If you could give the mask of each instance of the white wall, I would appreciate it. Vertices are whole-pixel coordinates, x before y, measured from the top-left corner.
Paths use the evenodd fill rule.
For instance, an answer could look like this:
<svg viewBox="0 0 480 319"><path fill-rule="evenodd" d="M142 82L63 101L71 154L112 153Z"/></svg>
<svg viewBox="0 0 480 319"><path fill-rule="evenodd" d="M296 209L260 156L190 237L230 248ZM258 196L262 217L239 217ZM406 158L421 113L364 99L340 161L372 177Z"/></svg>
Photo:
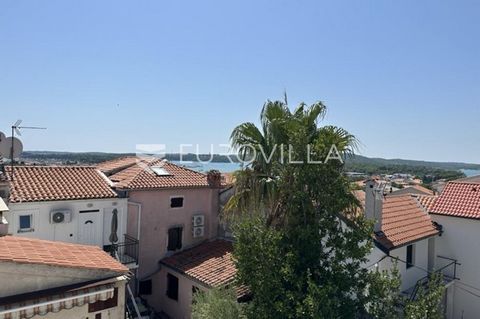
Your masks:
<svg viewBox="0 0 480 319"><path fill-rule="evenodd" d="M95 244L100 247L110 244L109 239L111 223L112 211L116 208L118 212L118 232L119 242L123 242L123 236L126 232L127 202L127 198L113 198L109 199L76 200L64 201L31 202L19 203L13 203L9 204L10 211L4 214L9 223L9 234L17 236L75 243L82 243L79 237L80 225L79 221L80 215L79 211L92 210L99 210L98 214L99 224L99 233L96 237ZM72 215L72 219L70 223L55 224L50 224L50 211L59 209L66 209L71 211ZM19 226L19 215L32 214L33 216L32 224L34 231L28 232L18 232Z"/></svg>
<svg viewBox="0 0 480 319"><path fill-rule="evenodd" d="M397 262L397 267L399 271L402 283L401 290L404 291L414 286L418 280L426 276L428 273L422 269L428 269L428 239L424 239L414 243L414 265L418 267L411 267L407 269L405 263L400 261ZM386 254L378 248L376 246L369 255L366 266L372 265L378 262L378 268L380 271L393 269L395 262L393 259L388 257L379 262ZM406 262L406 246L390 251L390 257L397 257ZM370 269L374 269L372 266Z"/></svg>
<svg viewBox="0 0 480 319"><path fill-rule="evenodd" d="M436 247L437 255L457 259L461 265L457 267L457 276L459 279L454 284L452 293L454 300L452 315L450 318L462 318L467 319L474 318L478 318L480 313L480 298L473 295L480 295L480 221L478 220L430 214L431 218L438 223L443 226L444 232L441 237L437 237ZM437 269L448 262L437 257L436 262Z"/></svg>

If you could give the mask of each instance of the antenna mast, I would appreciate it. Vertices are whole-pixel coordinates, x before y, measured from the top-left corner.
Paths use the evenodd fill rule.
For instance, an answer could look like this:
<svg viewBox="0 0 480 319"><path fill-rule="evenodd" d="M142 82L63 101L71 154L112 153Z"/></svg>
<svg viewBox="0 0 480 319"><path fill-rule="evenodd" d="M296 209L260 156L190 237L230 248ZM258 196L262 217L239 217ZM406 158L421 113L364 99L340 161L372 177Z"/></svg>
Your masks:
<svg viewBox="0 0 480 319"><path fill-rule="evenodd" d="M11 146L10 151L10 156L12 176L12 182L14 178L14 162L15 154L14 143L16 139L15 138L15 132L18 136L22 135L20 130L23 129L28 129L43 130L48 129L44 127L26 126L20 126L21 122L23 121L19 119L13 124L11 128L12 132Z"/></svg>

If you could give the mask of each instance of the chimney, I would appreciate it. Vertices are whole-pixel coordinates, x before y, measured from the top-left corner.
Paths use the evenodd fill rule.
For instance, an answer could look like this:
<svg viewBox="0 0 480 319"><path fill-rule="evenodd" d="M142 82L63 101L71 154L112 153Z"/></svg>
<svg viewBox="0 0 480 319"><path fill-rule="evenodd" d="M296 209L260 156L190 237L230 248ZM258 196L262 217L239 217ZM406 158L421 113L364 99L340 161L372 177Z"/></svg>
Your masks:
<svg viewBox="0 0 480 319"><path fill-rule="evenodd" d="M217 170L210 170L207 174L207 181L211 188L221 188L222 178L221 173Z"/></svg>
<svg viewBox="0 0 480 319"><path fill-rule="evenodd" d="M382 218L383 202L383 189L373 180L368 180L366 184L365 195L365 214L366 218L375 221L374 227L374 231L377 232L381 231Z"/></svg>
<svg viewBox="0 0 480 319"><path fill-rule="evenodd" d="M4 212L8 212L9 210L7 206L5 204L2 198L0 198L0 237L8 234L8 223L4 216L3 215Z"/></svg>

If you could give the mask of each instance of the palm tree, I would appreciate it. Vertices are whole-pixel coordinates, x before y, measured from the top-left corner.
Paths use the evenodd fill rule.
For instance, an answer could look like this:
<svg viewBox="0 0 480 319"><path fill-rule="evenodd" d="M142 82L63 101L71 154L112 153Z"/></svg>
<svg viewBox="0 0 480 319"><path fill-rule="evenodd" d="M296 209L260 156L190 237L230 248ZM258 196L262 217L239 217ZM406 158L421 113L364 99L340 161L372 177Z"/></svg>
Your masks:
<svg viewBox="0 0 480 319"><path fill-rule="evenodd" d="M286 153L290 151L290 147L299 149L304 158L306 145L313 146L313 153L320 158L325 158L331 146L335 145L341 156L352 155L357 146L356 138L343 129L335 126L327 126L319 127L318 123L325 117L327 107L320 101L309 106L302 102L292 113L289 108L285 97L284 101L268 101L264 104L260 116L260 128L250 122L240 124L233 131L231 135L231 143L233 147L240 150L239 156L243 161L248 160L249 165L235 174L236 180L236 191L224 209L228 212L238 210L242 212L262 212L266 215L268 223L274 223L279 220L284 211L284 199L279 197L278 182L283 175L282 173L289 164L286 159Z"/></svg>

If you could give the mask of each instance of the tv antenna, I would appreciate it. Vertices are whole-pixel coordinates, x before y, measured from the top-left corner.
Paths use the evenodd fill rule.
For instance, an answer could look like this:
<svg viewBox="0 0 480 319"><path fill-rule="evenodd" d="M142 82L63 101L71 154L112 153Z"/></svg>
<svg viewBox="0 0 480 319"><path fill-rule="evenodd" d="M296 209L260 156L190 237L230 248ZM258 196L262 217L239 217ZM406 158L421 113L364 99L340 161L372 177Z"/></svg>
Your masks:
<svg viewBox="0 0 480 319"><path fill-rule="evenodd" d="M11 127L12 137L7 139L11 139L10 156L12 175L12 181L14 177L14 168L13 170L14 162L14 158L19 157L23 150L23 146L21 142L18 138L14 137L16 133L19 137L20 136L22 135L20 130L25 129L46 130L44 129L48 129L44 127L28 126L21 126L22 120L18 119Z"/></svg>

